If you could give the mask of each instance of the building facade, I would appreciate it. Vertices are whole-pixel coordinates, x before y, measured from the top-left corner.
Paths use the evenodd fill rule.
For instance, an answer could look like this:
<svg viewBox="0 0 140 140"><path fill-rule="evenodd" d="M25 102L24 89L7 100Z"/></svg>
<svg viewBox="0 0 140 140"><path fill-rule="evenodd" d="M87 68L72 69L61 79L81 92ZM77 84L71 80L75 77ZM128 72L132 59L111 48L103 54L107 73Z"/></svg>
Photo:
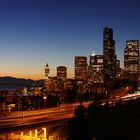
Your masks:
<svg viewBox="0 0 140 140"><path fill-rule="evenodd" d="M125 78L129 80L138 82L139 74L139 41L137 40L129 40L126 42L126 46L124 50L124 74Z"/></svg>
<svg viewBox="0 0 140 140"><path fill-rule="evenodd" d="M87 57L83 56L76 56L75 59L75 79L78 80L82 80L87 81L87 75L88 77L87 68L88 64L87 63Z"/></svg>
<svg viewBox="0 0 140 140"><path fill-rule="evenodd" d="M63 66L58 66L57 69L57 78L63 80L61 81L66 81L67 79L67 67Z"/></svg>
<svg viewBox="0 0 140 140"><path fill-rule="evenodd" d="M93 84L104 84L104 80L103 69L103 55L97 55L93 52L90 56L89 69L89 81Z"/></svg>
<svg viewBox="0 0 140 140"><path fill-rule="evenodd" d="M47 63L45 67L45 73L44 86L45 87L47 92L50 92L52 90L51 86L52 82L50 76L49 78L50 69L48 63Z"/></svg>
<svg viewBox="0 0 140 140"><path fill-rule="evenodd" d="M120 79L121 77L121 71L120 64L120 60L116 60L116 79Z"/></svg>
<svg viewBox="0 0 140 140"><path fill-rule="evenodd" d="M49 79L50 68L49 67L48 62L45 67L45 78L46 80Z"/></svg>
<svg viewBox="0 0 140 140"><path fill-rule="evenodd" d="M105 27L103 33L103 55L104 63L103 61L104 73L104 81L105 85L108 85L113 82L116 78L116 63L117 57L115 53L115 41L113 39L113 29L109 27Z"/></svg>

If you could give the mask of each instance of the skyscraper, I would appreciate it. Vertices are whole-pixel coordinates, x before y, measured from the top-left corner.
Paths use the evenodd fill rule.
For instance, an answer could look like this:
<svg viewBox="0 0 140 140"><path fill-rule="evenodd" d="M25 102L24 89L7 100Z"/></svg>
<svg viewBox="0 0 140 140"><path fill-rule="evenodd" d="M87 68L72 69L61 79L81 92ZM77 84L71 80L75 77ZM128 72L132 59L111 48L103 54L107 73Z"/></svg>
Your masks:
<svg viewBox="0 0 140 140"><path fill-rule="evenodd" d="M63 66L58 66L57 69L57 78L63 80L61 81L66 81L67 77L67 67Z"/></svg>
<svg viewBox="0 0 140 140"><path fill-rule="evenodd" d="M87 57L83 56L76 56L75 59L75 79L78 80L85 80L86 82L87 78Z"/></svg>
<svg viewBox="0 0 140 140"><path fill-rule="evenodd" d="M89 72L89 78L93 85L94 84L103 84L104 82L103 67L103 55L97 55L93 52L90 56Z"/></svg>
<svg viewBox="0 0 140 140"><path fill-rule="evenodd" d="M121 71L120 64L120 60L116 60L116 79L120 79L121 77Z"/></svg>
<svg viewBox="0 0 140 140"><path fill-rule="evenodd" d="M129 40L126 42L126 46L124 50L124 66L125 78L129 80L138 82L139 72L139 41L137 40Z"/></svg>
<svg viewBox="0 0 140 140"><path fill-rule="evenodd" d="M103 33L103 54L104 60L103 64L104 68L104 81L105 85L107 85L113 82L116 78L116 62L117 58L115 52L115 41L113 39L113 32L112 28L108 27L105 27Z"/></svg>

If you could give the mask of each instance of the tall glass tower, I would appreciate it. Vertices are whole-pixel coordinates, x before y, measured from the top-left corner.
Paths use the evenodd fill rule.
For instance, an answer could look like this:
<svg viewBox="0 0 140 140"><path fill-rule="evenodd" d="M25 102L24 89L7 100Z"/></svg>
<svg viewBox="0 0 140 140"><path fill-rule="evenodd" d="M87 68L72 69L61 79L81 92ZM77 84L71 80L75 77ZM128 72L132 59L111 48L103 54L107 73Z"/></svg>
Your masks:
<svg viewBox="0 0 140 140"><path fill-rule="evenodd" d="M113 32L112 28L108 27L105 27L103 33L103 56L104 62L103 60L104 72L104 81L105 85L111 84L116 78L116 62L117 58L115 52L115 41L113 39Z"/></svg>
<svg viewBox="0 0 140 140"><path fill-rule="evenodd" d="M124 64L125 78L129 80L138 82L139 74L139 40L129 40L126 42L126 46L124 50Z"/></svg>

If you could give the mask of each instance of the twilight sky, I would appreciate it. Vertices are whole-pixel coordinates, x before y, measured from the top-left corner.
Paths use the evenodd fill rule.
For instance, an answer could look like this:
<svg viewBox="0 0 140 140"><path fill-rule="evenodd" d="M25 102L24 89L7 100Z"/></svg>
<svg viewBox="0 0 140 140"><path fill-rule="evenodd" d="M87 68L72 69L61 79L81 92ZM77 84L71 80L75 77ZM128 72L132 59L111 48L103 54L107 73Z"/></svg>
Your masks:
<svg viewBox="0 0 140 140"><path fill-rule="evenodd" d="M133 39L140 39L140 0L0 0L0 76L12 76L24 78L40 79L44 78L44 66L48 61L51 71L51 75L54 76L56 75L56 67L60 65L64 65L68 67L68 77L73 77L74 69L74 56L83 55L88 57L94 51L98 54L103 54L103 29L105 26L109 26L113 28L114 34L114 39L116 42L116 52L117 56L121 61L121 65L123 68L123 52L125 45L126 40Z"/></svg>

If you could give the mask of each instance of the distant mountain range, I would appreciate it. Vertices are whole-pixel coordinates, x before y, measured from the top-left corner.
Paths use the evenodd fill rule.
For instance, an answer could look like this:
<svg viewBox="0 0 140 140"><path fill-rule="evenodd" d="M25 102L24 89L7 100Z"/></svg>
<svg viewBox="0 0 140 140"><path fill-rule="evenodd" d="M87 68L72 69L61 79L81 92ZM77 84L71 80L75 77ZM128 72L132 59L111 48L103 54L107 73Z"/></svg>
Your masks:
<svg viewBox="0 0 140 140"><path fill-rule="evenodd" d="M0 77L0 87L7 86L17 86L21 87L35 85L42 85L44 80L43 79L39 80L26 79L22 78L18 78L7 76L5 77Z"/></svg>

